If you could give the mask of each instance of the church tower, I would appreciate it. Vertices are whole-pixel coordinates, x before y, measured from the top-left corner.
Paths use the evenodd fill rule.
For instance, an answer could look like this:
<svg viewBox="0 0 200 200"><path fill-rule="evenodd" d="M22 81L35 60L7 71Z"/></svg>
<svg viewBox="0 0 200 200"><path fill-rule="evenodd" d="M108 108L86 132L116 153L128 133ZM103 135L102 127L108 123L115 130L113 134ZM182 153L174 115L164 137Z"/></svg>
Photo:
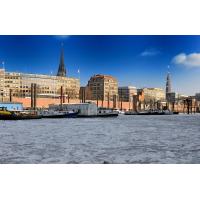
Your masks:
<svg viewBox="0 0 200 200"><path fill-rule="evenodd" d="M170 101L171 97L170 96L172 95L170 95L172 91L171 76L170 75L169 68L168 66L168 70L166 82L166 100L169 101Z"/></svg>
<svg viewBox="0 0 200 200"><path fill-rule="evenodd" d="M168 71L166 82L166 94L169 93L173 92L172 91L171 84L171 79L170 74Z"/></svg>
<svg viewBox="0 0 200 200"><path fill-rule="evenodd" d="M57 75L58 76L66 77L66 70L64 62L64 50L62 46L60 58L60 62L58 70Z"/></svg>

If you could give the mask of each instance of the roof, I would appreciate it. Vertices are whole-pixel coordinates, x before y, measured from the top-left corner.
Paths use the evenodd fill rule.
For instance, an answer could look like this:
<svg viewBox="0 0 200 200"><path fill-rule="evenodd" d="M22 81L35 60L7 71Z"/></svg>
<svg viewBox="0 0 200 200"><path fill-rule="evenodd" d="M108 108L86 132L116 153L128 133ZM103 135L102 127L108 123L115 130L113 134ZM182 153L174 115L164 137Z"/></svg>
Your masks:
<svg viewBox="0 0 200 200"><path fill-rule="evenodd" d="M107 78L117 80L116 78L110 75L97 74L93 76L92 75L91 79L99 78L103 78L101 79Z"/></svg>

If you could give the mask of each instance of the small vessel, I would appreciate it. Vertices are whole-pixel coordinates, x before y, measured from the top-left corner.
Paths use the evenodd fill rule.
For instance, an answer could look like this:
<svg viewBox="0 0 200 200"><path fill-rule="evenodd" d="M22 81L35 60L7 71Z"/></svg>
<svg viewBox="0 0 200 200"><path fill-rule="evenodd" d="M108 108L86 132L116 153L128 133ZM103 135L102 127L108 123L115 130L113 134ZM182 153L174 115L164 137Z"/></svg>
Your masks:
<svg viewBox="0 0 200 200"><path fill-rule="evenodd" d="M39 115L34 111L8 111L6 107L0 107L0 120L22 120L37 119L41 119L41 116Z"/></svg>
<svg viewBox="0 0 200 200"><path fill-rule="evenodd" d="M103 108L98 108L97 113L97 114L88 115L78 114L77 117L80 118L94 118L103 117L101 118L106 117L116 117L120 114L118 112L111 109Z"/></svg>
<svg viewBox="0 0 200 200"><path fill-rule="evenodd" d="M141 115L167 115L180 114L177 112L173 112L169 110L150 110L148 111L139 112L136 114Z"/></svg>
<svg viewBox="0 0 200 200"><path fill-rule="evenodd" d="M119 114L119 112L111 109L104 108L100 108L99 110L98 108L97 117L117 117Z"/></svg>
<svg viewBox="0 0 200 200"><path fill-rule="evenodd" d="M124 114L126 113L122 110L116 109L112 110L118 112L118 114Z"/></svg>
<svg viewBox="0 0 200 200"><path fill-rule="evenodd" d="M126 110L125 115L168 115L179 114L179 112L174 112L167 110L146 110L144 111L137 112L133 111L127 111Z"/></svg>
<svg viewBox="0 0 200 200"><path fill-rule="evenodd" d="M43 118L73 118L77 117L78 113L79 112L69 111L62 111L48 110L44 110L40 112L40 114L42 117Z"/></svg>
<svg viewBox="0 0 200 200"><path fill-rule="evenodd" d="M138 113L134 111L127 111L126 110L125 115L137 115Z"/></svg>

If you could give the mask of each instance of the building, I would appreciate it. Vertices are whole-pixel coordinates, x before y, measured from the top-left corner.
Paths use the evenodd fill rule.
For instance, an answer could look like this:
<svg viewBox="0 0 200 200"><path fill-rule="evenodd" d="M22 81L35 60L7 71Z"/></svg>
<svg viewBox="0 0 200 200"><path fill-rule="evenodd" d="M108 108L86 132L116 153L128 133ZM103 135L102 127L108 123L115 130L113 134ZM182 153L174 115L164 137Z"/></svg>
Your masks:
<svg viewBox="0 0 200 200"><path fill-rule="evenodd" d="M122 87L119 87L118 90L119 101L127 102L132 101L133 97L133 96L137 95L137 91L136 87L132 86L126 86Z"/></svg>
<svg viewBox="0 0 200 200"><path fill-rule="evenodd" d="M58 71L57 76L46 75L36 74L18 73L14 72L6 72L5 69L1 69L0 72L0 101L8 101L11 94L14 97L19 97L24 98L31 97L31 84L34 83L37 85L37 97L48 98L60 98L61 94L61 86L63 90L63 96L67 98L76 99L80 98L79 97L80 82L79 79L75 78L66 77L66 70L64 66L64 53L62 48L60 62Z"/></svg>
<svg viewBox="0 0 200 200"><path fill-rule="evenodd" d="M165 99L165 93L163 89L159 88L142 88L144 89L139 89L138 92L144 91L143 92L144 98L144 102L147 103L151 103L159 101L164 101Z"/></svg>
<svg viewBox="0 0 200 200"><path fill-rule="evenodd" d="M167 96L166 97L167 101L171 103L175 103L179 98L179 94L174 92L170 92L166 93Z"/></svg>
<svg viewBox="0 0 200 200"><path fill-rule="evenodd" d="M92 94L91 91L87 86L85 87L81 86L83 87L80 87L79 97L81 102L84 103L87 101L85 100L90 100L91 94Z"/></svg>
<svg viewBox="0 0 200 200"><path fill-rule="evenodd" d="M200 101L200 93L196 93L195 96L196 100L199 101Z"/></svg>
<svg viewBox="0 0 200 200"><path fill-rule="evenodd" d="M104 101L113 100L118 94L118 84L117 79L111 76L107 75L104 75L98 74L93 76L92 76L88 82L87 87L89 92L88 93L87 99L92 100L106 100Z"/></svg>
<svg viewBox="0 0 200 200"><path fill-rule="evenodd" d="M75 111L79 111L79 115L88 116L98 115L97 114L97 105L94 103L72 103L68 104L63 104L62 106L62 110L70 111L73 110ZM61 109L61 105L51 105L50 104L49 109L54 110L59 110Z"/></svg>

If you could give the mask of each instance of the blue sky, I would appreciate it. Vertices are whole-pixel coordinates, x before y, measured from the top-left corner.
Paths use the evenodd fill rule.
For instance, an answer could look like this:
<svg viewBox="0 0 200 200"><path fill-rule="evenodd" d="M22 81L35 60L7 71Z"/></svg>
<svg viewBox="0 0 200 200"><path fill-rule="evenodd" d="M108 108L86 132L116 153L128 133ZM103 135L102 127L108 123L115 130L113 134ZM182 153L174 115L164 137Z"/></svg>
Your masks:
<svg viewBox="0 0 200 200"><path fill-rule="evenodd" d="M77 72L80 68L81 84L86 85L89 77L97 73L113 75L118 79L120 85L132 85L138 87L158 87L165 88L165 79L169 64L172 78L173 91L191 95L196 92L200 92L200 36L105 36L101 36L0 36L0 62L4 61L6 70L10 71L49 74L52 72L56 75L58 67L60 54L61 43L64 42L65 60L65 64L68 76L73 77L79 77Z"/></svg>

